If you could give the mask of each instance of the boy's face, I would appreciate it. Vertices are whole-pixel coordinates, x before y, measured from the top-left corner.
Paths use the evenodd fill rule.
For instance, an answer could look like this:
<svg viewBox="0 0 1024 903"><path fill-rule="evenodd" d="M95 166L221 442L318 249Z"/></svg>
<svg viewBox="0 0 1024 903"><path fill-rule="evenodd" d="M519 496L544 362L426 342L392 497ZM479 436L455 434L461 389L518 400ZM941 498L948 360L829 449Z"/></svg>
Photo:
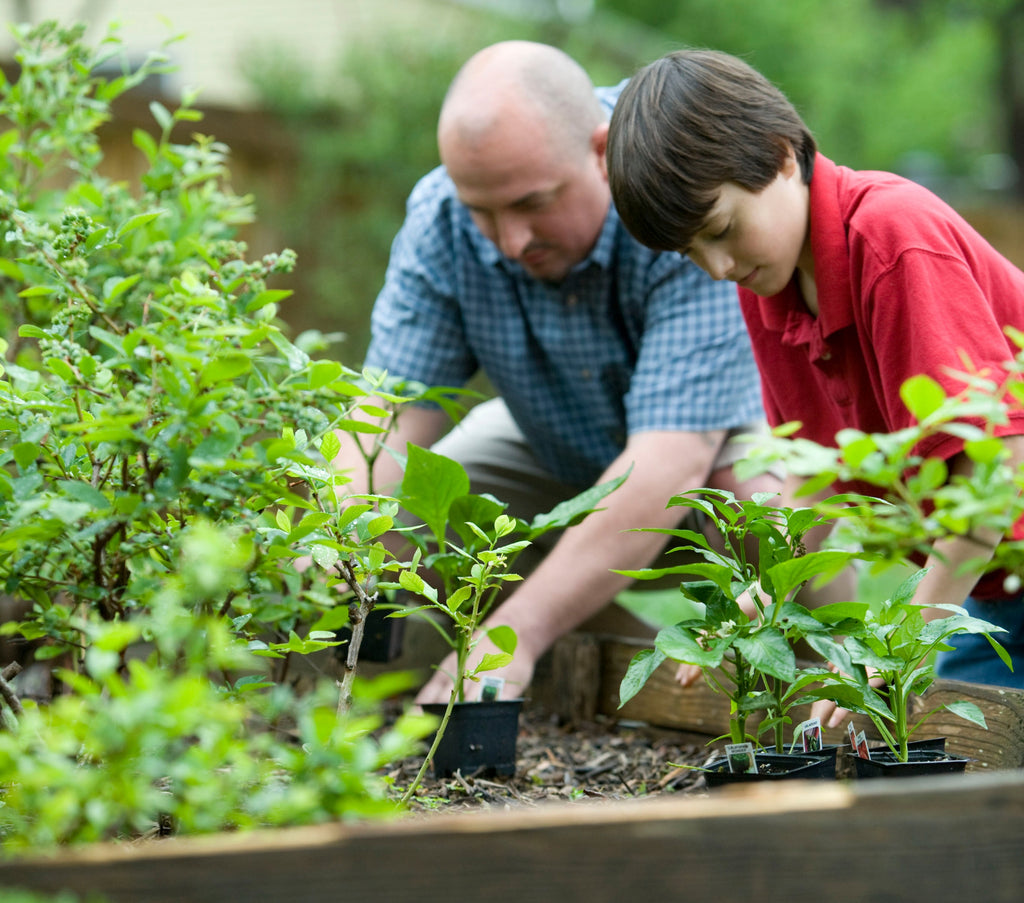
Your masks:
<svg viewBox="0 0 1024 903"><path fill-rule="evenodd" d="M751 192L733 183L723 184L702 229L687 248L679 249L716 280L727 279L763 297L778 294L788 285L798 267L813 278L813 259L810 252L809 231L809 188L803 181L799 166L793 157L788 157L774 181L759 192Z"/></svg>

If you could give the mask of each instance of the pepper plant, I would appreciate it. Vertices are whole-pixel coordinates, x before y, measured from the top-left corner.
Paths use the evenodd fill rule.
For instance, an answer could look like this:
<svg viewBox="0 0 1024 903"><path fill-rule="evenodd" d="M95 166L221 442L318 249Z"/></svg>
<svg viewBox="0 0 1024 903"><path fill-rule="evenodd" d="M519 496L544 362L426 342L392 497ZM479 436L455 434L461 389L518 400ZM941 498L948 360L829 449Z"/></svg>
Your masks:
<svg viewBox="0 0 1024 903"><path fill-rule="evenodd" d="M945 709L981 727L987 727L983 712L973 703L963 700L939 706L910 721L911 695L924 693L936 678L930 655L937 650L948 648L947 641L955 635L967 633L984 635L1004 663L1012 670L1012 664L1006 651L992 635L1005 629L970 615L959 605L939 604L931 606L949 613L945 616L927 622L922 614L924 606L911 602L914 590L929 569L923 568L911 575L876 609L865 603L858 605L858 613L838 605L821 617L842 616L845 636L841 642L828 636L815 639L815 648L836 666L836 670L825 677L821 687L811 694L832 700L847 709L867 715L895 757L902 762L907 762L909 741L932 714ZM878 687L872 686L872 677L882 684Z"/></svg>
<svg viewBox="0 0 1024 903"><path fill-rule="evenodd" d="M810 643L848 626L847 619L830 606L810 611L794 600L797 593L809 581L826 582L859 556L843 549L804 550L804 538L810 530L829 528L833 520L809 507L792 509L772 504L773 494L759 493L744 501L726 491L703 488L674 496L668 504L700 511L723 539L723 548L717 548L703 533L684 528L644 530L663 533L681 540L679 551L695 552L699 560L668 567L619 572L636 579L656 579L673 574L681 576L681 595L702 608L702 616L687 619L658 632L653 648L635 654L620 684L620 706L633 697L666 659L699 667L710 687L728 698L730 707L730 743L754 742L770 731L774 749L785 751L785 727L792 722L789 712L796 705L810 700L805 690L828 673L823 666L798 667L794 644L803 639ZM748 728L748 719L757 712L765 715L754 730ZM756 541L757 555L747 557L751 539Z"/></svg>

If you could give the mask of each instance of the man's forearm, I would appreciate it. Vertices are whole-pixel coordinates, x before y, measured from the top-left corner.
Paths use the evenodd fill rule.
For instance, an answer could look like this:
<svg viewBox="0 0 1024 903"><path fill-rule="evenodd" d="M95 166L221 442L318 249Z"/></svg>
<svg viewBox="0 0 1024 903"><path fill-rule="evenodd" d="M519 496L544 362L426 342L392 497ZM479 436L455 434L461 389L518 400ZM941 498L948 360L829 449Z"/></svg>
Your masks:
<svg viewBox="0 0 1024 903"><path fill-rule="evenodd" d="M657 434L637 443L611 465L602 480L619 476L633 463L634 470L623 485L603 502L603 510L595 512L578 525L567 530L548 556L488 620L490 624L507 624L516 630L522 651L536 658L556 640L605 607L631 580L612 571L616 569L638 569L652 564L666 543L665 534L629 531L644 527L673 527L682 519L683 509L666 507L671 495L706 484L716 448L701 439L684 443L670 433L659 443Z"/></svg>

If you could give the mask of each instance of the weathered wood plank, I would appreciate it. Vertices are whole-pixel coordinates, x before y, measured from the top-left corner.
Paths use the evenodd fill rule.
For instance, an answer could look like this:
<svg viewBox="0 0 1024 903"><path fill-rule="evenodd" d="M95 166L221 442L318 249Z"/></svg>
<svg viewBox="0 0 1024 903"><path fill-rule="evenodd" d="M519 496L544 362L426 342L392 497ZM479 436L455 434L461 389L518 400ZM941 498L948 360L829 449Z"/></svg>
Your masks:
<svg viewBox="0 0 1024 903"><path fill-rule="evenodd" d="M973 759L971 769L997 768L1002 769L1024 767L1024 691L945 680L937 680L924 695L914 698L910 717L914 723L926 713L946 704L959 700L967 700L979 706L986 717L987 729L973 724L947 711L937 712L929 717L925 726L920 729L921 736L946 736L948 751Z"/></svg>
<svg viewBox="0 0 1024 903"><path fill-rule="evenodd" d="M439 816L387 825L330 826L205 839L163 841L135 847L100 846L51 858L0 863L0 887L104 893L112 903L195 903L363 900L426 903L486 899L494 903L562 903L566 900L685 899L690 903L719 903L723 900L789 901L811 889L835 902L925 899L932 903L1019 901L1024 875L1019 839L1024 833L1024 772L994 772L937 778L853 782L849 784L775 784L700 797L662 798L626 803L562 804L526 811Z"/></svg>

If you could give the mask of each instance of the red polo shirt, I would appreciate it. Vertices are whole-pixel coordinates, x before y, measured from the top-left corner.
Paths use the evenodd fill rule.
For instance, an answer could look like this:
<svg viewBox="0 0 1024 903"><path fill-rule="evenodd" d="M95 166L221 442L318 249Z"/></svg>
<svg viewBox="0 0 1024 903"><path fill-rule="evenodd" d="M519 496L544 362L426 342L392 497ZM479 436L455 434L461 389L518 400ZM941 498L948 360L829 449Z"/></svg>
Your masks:
<svg viewBox="0 0 1024 903"><path fill-rule="evenodd" d="M899 395L900 386L911 376L927 373L953 395L964 387L955 374L966 370L965 358L973 369L1001 374L1018 350L1002 330L1008 324L1024 330L1024 273L1000 255L948 205L919 185L889 173L852 171L818 154L810 187L810 226L820 316L814 317L803 303L795 280L780 294L766 299L739 288L740 301L760 371L766 414L771 425L800 420L799 435L833 447L837 431L850 426L867 432L893 432L914 423ZM962 449L962 440L943 434L922 441L917 453L949 459ZM1024 410L1011 413L1011 423L996 428L998 435L1024 434ZM877 488L849 487L877 495ZM1023 524L1014 531L1024 537Z"/></svg>

